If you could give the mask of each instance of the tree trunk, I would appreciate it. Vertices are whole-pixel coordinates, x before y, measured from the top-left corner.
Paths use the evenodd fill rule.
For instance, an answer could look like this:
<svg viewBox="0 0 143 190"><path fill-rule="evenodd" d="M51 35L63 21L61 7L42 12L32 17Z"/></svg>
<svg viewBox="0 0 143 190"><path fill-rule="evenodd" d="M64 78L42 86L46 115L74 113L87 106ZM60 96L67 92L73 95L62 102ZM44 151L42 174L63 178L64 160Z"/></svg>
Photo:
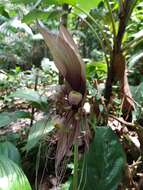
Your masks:
<svg viewBox="0 0 143 190"><path fill-rule="evenodd" d="M125 57L122 51L122 41L125 31L127 22L127 18L129 18L130 10L131 12L131 7L132 3L128 0L127 0L123 2L120 8L119 21L119 26L117 35L115 38L114 43L113 50L110 56L110 65L107 78L105 90L105 98L107 102L107 105L110 101L110 100L112 93L112 86L115 82L119 81L120 85L120 92L121 97L123 100L122 111L129 112L133 109L134 109L134 104L130 90L128 82L127 73L127 68L126 64Z"/></svg>

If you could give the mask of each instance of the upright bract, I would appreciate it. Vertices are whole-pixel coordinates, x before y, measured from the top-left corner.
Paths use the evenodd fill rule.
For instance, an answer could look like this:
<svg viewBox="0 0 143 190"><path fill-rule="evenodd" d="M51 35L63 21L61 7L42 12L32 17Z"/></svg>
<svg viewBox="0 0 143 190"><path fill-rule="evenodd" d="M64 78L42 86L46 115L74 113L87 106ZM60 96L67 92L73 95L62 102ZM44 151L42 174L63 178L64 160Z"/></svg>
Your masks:
<svg viewBox="0 0 143 190"><path fill-rule="evenodd" d="M40 32L43 36L45 41L51 52L52 53L55 64L59 71L64 77L67 82L68 82L72 89L78 92L80 92L83 96L85 93L86 89L85 70L85 66L79 54L78 49L71 36L69 32L62 26L61 25L59 34L54 34L50 32L40 23L39 22L38 27Z"/></svg>

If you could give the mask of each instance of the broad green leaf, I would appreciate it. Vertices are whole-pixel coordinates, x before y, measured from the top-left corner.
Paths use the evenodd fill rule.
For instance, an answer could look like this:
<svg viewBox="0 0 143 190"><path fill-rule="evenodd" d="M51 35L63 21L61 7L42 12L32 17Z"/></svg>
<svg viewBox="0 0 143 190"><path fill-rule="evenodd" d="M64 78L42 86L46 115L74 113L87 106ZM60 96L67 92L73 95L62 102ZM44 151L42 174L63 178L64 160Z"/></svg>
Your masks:
<svg viewBox="0 0 143 190"><path fill-rule="evenodd" d="M34 20L38 18L39 19L47 19L47 17L48 17L50 13L49 12L45 12L40 10L35 9L31 11L29 13L23 17L22 22L26 22L25 23L29 24Z"/></svg>
<svg viewBox="0 0 143 190"><path fill-rule="evenodd" d="M112 128L104 127L97 128L95 130L95 136L92 143L89 148L89 151L86 153L81 165L80 164L80 169L79 176L80 174L79 186L79 190L94 190L92 189L101 190L116 190L118 186L121 181L125 164L126 161L124 152L122 146L119 141L118 138L111 129Z"/></svg>
<svg viewBox="0 0 143 190"><path fill-rule="evenodd" d="M9 18L10 17L8 12L2 4L0 4L0 15L5 16L3 17Z"/></svg>
<svg viewBox="0 0 143 190"><path fill-rule="evenodd" d="M96 8L97 6L102 0L94 0L90 1L84 0L52 0L46 1L48 0L43 0L43 4L48 5L53 4L57 5L64 4L68 4L73 6L77 6L81 9L83 9L83 10L88 12L92 9Z"/></svg>
<svg viewBox="0 0 143 190"><path fill-rule="evenodd" d="M92 9L96 8L98 5L102 0L89 0L91 1L83 0L77 0L77 3L80 8L81 9L82 9L87 12L88 12Z"/></svg>
<svg viewBox="0 0 143 190"><path fill-rule="evenodd" d="M83 10L88 12L92 9L96 8L98 5L102 0L94 0L90 1L84 0L50 0L46 1L48 0L44 0L40 2L41 4L46 5L53 5L51 4L57 5L68 4L74 6L76 5L80 7L80 9L84 9ZM37 0L12 0L13 3L20 4L18 3L23 4L36 4L37 2Z"/></svg>
<svg viewBox="0 0 143 190"><path fill-rule="evenodd" d="M52 131L54 127L51 123L51 122L46 119L43 119L39 121L34 124L31 129L29 133L28 139L26 147L27 152L28 151L34 147L36 144L37 146L37 143L51 131Z"/></svg>
<svg viewBox="0 0 143 190"><path fill-rule="evenodd" d="M94 62L86 64L86 75L89 80L92 80L97 79L102 80L106 78L107 76L107 64L103 62Z"/></svg>
<svg viewBox="0 0 143 190"><path fill-rule="evenodd" d="M11 160L4 156L0 156L0 190L32 190L29 183L27 178L21 168Z"/></svg>
<svg viewBox="0 0 143 190"><path fill-rule="evenodd" d="M136 101L140 104L142 104L143 98L143 82L142 82L137 86L130 86L131 92L133 96L133 97L135 100Z"/></svg>
<svg viewBox="0 0 143 190"><path fill-rule="evenodd" d="M35 106L37 105L41 106L39 105L43 106L41 105L46 104L47 106L47 98L45 96L41 96L38 92L32 89L20 89L22 90L18 90L9 96L11 97L23 99L26 101L28 101L36 104L35 105Z"/></svg>
<svg viewBox="0 0 143 190"><path fill-rule="evenodd" d="M25 14L22 20L22 22L29 24L36 20L36 19L45 20L49 19L58 17L58 19L61 13L61 11L57 9L52 9L47 11L43 11L36 9L35 9L31 11L26 15Z"/></svg>
<svg viewBox="0 0 143 190"><path fill-rule="evenodd" d="M134 64L139 64L141 59L143 58L143 52L141 52L143 51L139 52L136 54L132 56L131 57L129 60L129 64L128 68L130 69L134 69L132 68L136 65ZM142 36L142 38L143 38L143 37Z"/></svg>
<svg viewBox="0 0 143 190"><path fill-rule="evenodd" d="M7 142L0 142L0 155L2 155L10 159L17 164L20 165L20 154L18 150L15 146L15 145L10 142L6 141Z"/></svg>
<svg viewBox="0 0 143 190"><path fill-rule="evenodd" d="M30 118L30 113L29 112L21 111L16 111L12 114L16 116L16 118Z"/></svg>
<svg viewBox="0 0 143 190"><path fill-rule="evenodd" d="M42 1L46 4L52 4L59 5L63 4L76 5L77 1L78 0L52 0L46 1L48 0L44 0Z"/></svg>
<svg viewBox="0 0 143 190"><path fill-rule="evenodd" d="M36 3L37 0L10 0L13 2L11 3L20 4L25 4Z"/></svg>
<svg viewBox="0 0 143 190"><path fill-rule="evenodd" d="M0 116L0 127L3 127L10 124L12 122L16 120L14 119L13 121L13 118L9 117L9 113L7 112L3 112L5 113L1 113Z"/></svg>
<svg viewBox="0 0 143 190"><path fill-rule="evenodd" d="M56 5L60 5L66 3L66 4L75 5L77 1L78 0L50 0L46 1L48 0L44 0L40 2L47 5L55 4ZM38 0L12 0L13 3L20 4L30 4L31 3L36 4Z"/></svg>
<svg viewBox="0 0 143 190"><path fill-rule="evenodd" d="M0 113L0 128L8 125L12 122L14 122L18 119L23 118L30 118L30 114L27 112L21 111L17 111L15 112L4 112Z"/></svg>
<svg viewBox="0 0 143 190"><path fill-rule="evenodd" d="M33 90L34 89L20 89L22 90L18 90L9 96L13 97L23 99L27 101L31 101L38 102L38 104L40 100L41 102L40 96L38 92Z"/></svg>
<svg viewBox="0 0 143 190"><path fill-rule="evenodd" d="M92 9L96 8L98 5L102 0L94 0L90 1L84 0L50 0L46 1L48 0L44 0L40 2L41 4L45 6L51 5L55 4L53 5L57 5L68 4L74 6L78 6L79 8L84 10L85 11L89 12ZM18 3L23 4L36 4L37 2L37 0L12 0L13 3L20 4Z"/></svg>

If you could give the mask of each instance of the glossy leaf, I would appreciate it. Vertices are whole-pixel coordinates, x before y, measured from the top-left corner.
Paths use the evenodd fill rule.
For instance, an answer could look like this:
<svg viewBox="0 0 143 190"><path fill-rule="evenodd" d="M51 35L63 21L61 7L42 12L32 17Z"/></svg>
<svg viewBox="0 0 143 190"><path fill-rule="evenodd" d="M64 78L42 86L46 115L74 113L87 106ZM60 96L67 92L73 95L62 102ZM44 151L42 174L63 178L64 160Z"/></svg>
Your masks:
<svg viewBox="0 0 143 190"><path fill-rule="evenodd" d="M31 188L26 176L25 175L21 168L20 168L12 161L6 157L2 156L0 156L0 190L31 190Z"/></svg>
<svg viewBox="0 0 143 190"><path fill-rule="evenodd" d="M103 62L98 62L94 63L95 62L86 64L86 75L89 80L92 80L97 79L102 80L106 78L107 76L107 64L106 64Z"/></svg>
<svg viewBox="0 0 143 190"><path fill-rule="evenodd" d="M45 0L41 1L41 2L47 5L55 4L56 5L60 5L66 3L71 5L75 5L77 1L78 0L50 0L46 1L48 0ZM12 0L13 3L20 4L24 4L35 3L36 4L38 0L21 0L23 1L19 0Z"/></svg>
<svg viewBox="0 0 143 190"><path fill-rule="evenodd" d="M98 5L102 0L93 0L89 1L85 0L77 0L77 3L80 8L81 9L82 9L87 12L88 12L92 9L96 8Z"/></svg>
<svg viewBox="0 0 143 190"><path fill-rule="evenodd" d="M129 69L134 69L132 68L136 65L134 64L139 64L140 60L143 58L143 52L138 52L138 53L132 56L131 57L129 61ZM143 37L142 36L142 38L143 38Z"/></svg>
<svg viewBox="0 0 143 190"><path fill-rule="evenodd" d="M76 5L77 1L78 0L50 0L46 1L48 0L43 0L43 3L51 5L50 4L60 5L65 4L73 5Z"/></svg>
<svg viewBox="0 0 143 190"><path fill-rule="evenodd" d="M27 112L21 111L17 111L15 112L6 112L0 113L0 128L8 125L12 122L14 122L18 119L23 118L30 118L30 114Z"/></svg>
<svg viewBox="0 0 143 190"><path fill-rule="evenodd" d="M15 145L10 142L6 141L7 142L1 142L0 145L0 155L2 155L10 159L17 164L20 165L20 154L18 150L15 146Z"/></svg>
<svg viewBox="0 0 143 190"><path fill-rule="evenodd" d="M48 15L49 17L49 12L45 12L40 10L33 9L35 10L30 11L28 14L23 17L22 22L24 22L28 24L29 24L34 20L37 18L40 19L47 19Z"/></svg>
<svg viewBox="0 0 143 190"><path fill-rule="evenodd" d="M12 0L12 3L19 4L25 4L36 3L37 0Z"/></svg>
<svg viewBox="0 0 143 190"><path fill-rule="evenodd" d="M40 102L41 100L40 96L38 92L33 90L34 89L20 89L22 90L18 90L12 94L11 93L11 97L20 98L25 100L28 101Z"/></svg>
<svg viewBox="0 0 143 190"><path fill-rule="evenodd" d="M62 13L61 11L57 9L52 9L47 11L37 10L39 9L35 9L31 11L27 14L23 16L22 22L29 24L33 22L34 21L36 21L36 19L45 20L50 19L54 19L59 18Z"/></svg>
<svg viewBox="0 0 143 190"><path fill-rule="evenodd" d="M10 17L8 12L2 4L0 4L0 15L5 16L3 17L9 18Z"/></svg>
<svg viewBox="0 0 143 190"><path fill-rule="evenodd" d="M45 96L41 96L38 92L33 90L34 89L20 89L22 90L18 90L9 96L11 97L23 99L26 101L31 102L34 104L36 105L34 106L39 106L39 107L43 105L43 104L47 105L47 98Z"/></svg>
<svg viewBox="0 0 143 190"><path fill-rule="evenodd" d="M140 104L142 104L143 98L143 83L142 81L139 85L135 86L130 86L130 87L133 97L137 103L138 102Z"/></svg>
<svg viewBox="0 0 143 190"><path fill-rule="evenodd" d="M33 147L37 145L37 143L51 131L52 131L54 127L47 119L43 119L39 121L34 124L31 129L29 134L27 143L26 148L27 152L28 151L33 148Z"/></svg>
<svg viewBox="0 0 143 190"><path fill-rule="evenodd" d="M118 138L110 128L106 127L95 128L95 136L92 143L89 148L89 150L86 154L80 166L80 170L79 175L80 175L79 186L79 190L83 189L84 190L94 190L92 189L101 190L113 190L117 189L118 186L121 181L125 164L126 161L124 152L122 146L119 141Z"/></svg>

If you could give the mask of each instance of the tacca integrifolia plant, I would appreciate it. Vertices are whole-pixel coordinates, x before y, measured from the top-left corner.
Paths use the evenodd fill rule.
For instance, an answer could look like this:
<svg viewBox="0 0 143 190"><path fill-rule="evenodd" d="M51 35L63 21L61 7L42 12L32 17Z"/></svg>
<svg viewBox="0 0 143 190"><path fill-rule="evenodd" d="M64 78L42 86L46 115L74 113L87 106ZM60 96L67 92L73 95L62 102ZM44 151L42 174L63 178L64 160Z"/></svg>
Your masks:
<svg viewBox="0 0 143 190"><path fill-rule="evenodd" d="M77 143L77 148L82 140L86 148L88 148L90 137L90 131L86 113L83 107L85 101L86 93L86 82L85 69L85 65L79 54L78 48L75 43L67 29L61 26L58 34L54 34L47 30L45 26L39 21L38 26L39 30L43 37L53 56L54 62L59 71L63 76L65 80L64 89L62 84L63 91L56 101L56 103L58 106L57 111L57 115L53 117L54 123L57 128L57 137L58 141L56 153L56 161L55 168L57 172L62 162L66 156L70 152L73 145Z"/></svg>

